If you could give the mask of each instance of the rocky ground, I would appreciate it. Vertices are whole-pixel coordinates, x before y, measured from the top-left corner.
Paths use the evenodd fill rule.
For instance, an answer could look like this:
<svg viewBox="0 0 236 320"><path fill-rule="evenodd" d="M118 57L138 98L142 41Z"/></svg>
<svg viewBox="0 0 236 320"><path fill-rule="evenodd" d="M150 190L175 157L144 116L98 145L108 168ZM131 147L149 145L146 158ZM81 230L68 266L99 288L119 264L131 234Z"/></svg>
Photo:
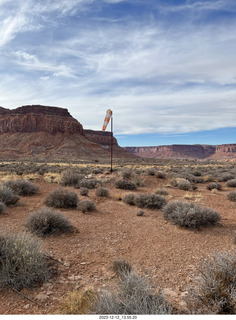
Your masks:
<svg viewBox="0 0 236 320"><path fill-rule="evenodd" d="M114 274L111 267L113 261L122 258L128 261L136 271L148 276L152 284L164 290L165 296L182 311L186 312L185 296L196 275L196 268L202 259L214 251L230 250L235 247L234 241L236 228L236 204L228 200L226 196L228 192L233 190L222 183L223 187L222 191L210 191L206 189L206 184L198 184L198 189L190 192L167 186L167 181L153 176L142 176L143 186L138 188L134 193L155 192L158 188L166 187L170 194L167 198L168 201L184 199L188 201L196 201L202 206L207 206L221 213L222 220L220 225L195 231L177 227L165 221L161 210L153 210L145 209L144 216L137 216L138 208L124 203L120 198L131 191L115 189L114 181L117 177L117 172L108 176L103 174L95 177L102 180L110 180L105 185L109 190L110 194L108 198L97 197L94 190L90 190L87 197L80 196L79 189L69 188L77 193L80 199L89 198L96 203L97 211L85 214L75 209L64 209L60 210L72 223L76 227L77 231L70 235L53 236L42 239L45 253L58 260L54 262L58 265L58 274L48 282L32 289L22 289L19 294L8 287L0 288L1 303L0 308L0 314L4 315L17 314L58 314L60 304L66 296L68 291L78 288L92 287L96 289L109 289L114 281ZM34 181L41 189L35 196L21 197L18 205L7 208L6 214L0 216L0 231L12 233L20 232L25 230L24 224L30 212L37 210L43 206L43 202L47 194L59 186L55 183L48 183L41 179Z"/></svg>

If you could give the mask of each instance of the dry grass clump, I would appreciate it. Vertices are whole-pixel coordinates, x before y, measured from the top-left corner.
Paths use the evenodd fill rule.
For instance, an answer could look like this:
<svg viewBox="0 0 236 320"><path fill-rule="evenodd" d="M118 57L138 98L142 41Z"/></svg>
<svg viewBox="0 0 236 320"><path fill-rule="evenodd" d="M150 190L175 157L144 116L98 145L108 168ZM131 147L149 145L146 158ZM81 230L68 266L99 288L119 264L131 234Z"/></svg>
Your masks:
<svg viewBox="0 0 236 320"><path fill-rule="evenodd" d="M229 192L227 195L227 199L231 201L236 202L236 189L235 191Z"/></svg>
<svg viewBox="0 0 236 320"><path fill-rule="evenodd" d="M57 188L48 195L44 201L44 204L50 207L59 208L72 208L77 207L77 205L79 201L79 199L76 193L75 192L60 188Z"/></svg>
<svg viewBox="0 0 236 320"><path fill-rule="evenodd" d="M121 266L121 272L119 267L118 269L119 277L116 286L116 292L110 291L102 291L99 293L97 301L94 306L93 313L96 314L116 314L125 315L146 314L144 315L153 314L171 314L172 310L171 306L166 302L163 295L157 293L158 291L153 289L149 284L146 278L136 274L133 270L126 269L126 264L118 264L123 266Z"/></svg>
<svg viewBox="0 0 236 320"><path fill-rule="evenodd" d="M217 224L221 218L220 214L212 209L207 207L201 209L199 205L194 203L190 203L183 201L172 201L167 204L164 208L163 216L164 214L164 219L169 221L174 224L178 225L182 227L191 228L198 228L204 226L208 226Z"/></svg>
<svg viewBox="0 0 236 320"><path fill-rule="evenodd" d="M22 196L26 196L33 195L37 192L38 192L39 188L38 186L31 182L26 180L9 180L5 182L4 181L4 185L11 189L15 194Z"/></svg>
<svg viewBox="0 0 236 320"><path fill-rule="evenodd" d="M9 285L14 288L19 290L25 287L29 288L35 286L41 282L47 281L52 275L45 257L42 250L41 242L34 238L28 234L24 233L17 234L0 235L0 286L4 286Z"/></svg>
<svg viewBox="0 0 236 320"><path fill-rule="evenodd" d="M80 201L78 204L77 208L84 213L94 211L96 210L96 206L94 202L91 200L82 200L84 201Z"/></svg>
<svg viewBox="0 0 236 320"><path fill-rule="evenodd" d="M135 190L137 189L136 185L132 182L126 179L120 179L116 181L115 186L115 187L119 189L130 190Z"/></svg>
<svg viewBox="0 0 236 320"><path fill-rule="evenodd" d="M98 295L94 290L90 289L86 289L82 290L76 290L68 293L66 297L61 304L59 310L60 314L82 315L89 314L90 314L93 307L97 300L98 296Z"/></svg>
<svg viewBox="0 0 236 320"><path fill-rule="evenodd" d="M235 314L236 312L236 252L230 252L222 251L218 253L213 253L209 258L202 261L199 270L199 275L190 291L187 301L190 309L193 313L210 314Z"/></svg>
<svg viewBox="0 0 236 320"><path fill-rule="evenodd" d="M31 213L27 220L25 225L27 229L36 235L39 236L43 237L51 235L59 235L63 233L70 233L74 231L74 227L73 226L69 221L62 213L47 208L43 208Z"/></svg>
<svg viewBox="0 0 236 320"><path fill-rule="evenodd" d="M236 179L230 179L232 180L228 180L226 183L227 186L230 187L236 187Z"/></svg>
<svg viewBox="0 0 236 320"><path fill-rule="evenodd" d="M135 205L139 207L140 208L157 209L161 209L165 206L167 202L165 198L163 196L156 194L138 194L135 198Z"/></svg>
<svg viewBox="0 0 236 320"><path fill-rule="evenodd" d="M67 170L66 170L62 173L60 181L60 185L67 186L78 186L80 182L84 177L83 175L79 173L74 170L70 169L69 169Z"/></svg>
<svg viewBox="0 0 236 320"><path fill-rule="evenodd" d="M221 184L216 182L213 182L209 184L205 187L209 190L211 190L215 189L220 191L221 189L222 191L222 185Z"/></svg>
<svg viewBox="0 0 236 320"><path fill-rule="evenodd" d="M163 188L160 189L159 188L156 192L155 190L155 194L161 195L164 196L168 196L169 195L169 191L167 189Z"/></svg>
<svg viewBox="0 0 236 320"><path fill-rule="evenodd" d="M107 188L100 186L102 187L98 187L96 190L96 195L100 197L108 197L109 195L109 190Z"/></svg>
<svg viewBox="0 0 236 320"><path fill-rule="evenodd" d="M133 268L130 263L129 263L124 259L121 259L113 261L112 270L114 271L117 276L122 277L128 274L132 271L133 271Z"/></svg>
<svg viewBox="0 0 236 320"><path fill-rule="evenodd" d="M0 185L0 201L7 205L7 206L16 204L19 200L19 198L11 189L4 185Z"/></svg>

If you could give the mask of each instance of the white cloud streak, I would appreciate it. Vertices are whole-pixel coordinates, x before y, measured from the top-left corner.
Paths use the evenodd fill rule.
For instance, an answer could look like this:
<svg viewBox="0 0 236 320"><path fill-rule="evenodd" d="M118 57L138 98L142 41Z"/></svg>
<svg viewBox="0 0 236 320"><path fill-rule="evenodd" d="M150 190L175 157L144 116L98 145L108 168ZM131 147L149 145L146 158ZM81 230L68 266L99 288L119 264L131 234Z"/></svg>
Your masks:
<svg viewBox="0 0 236 320"><path fill-rule="evenodd" d="M0 105L13 108L20 105L37 103L67 107L73 116L77 118L86 128L99 129L104 117L104 111L108 107L112 107L115 117L114 125L117 134L132 134L156 132L178 134L197 131L236 126L235 90L236 78L235 54L236 50L236 23L223 20L219 23L214 21L195 25L188 19L180 25L170 24L166 28L166 23L153 18L152 21L134 19L128 15L116 16L95 15L93 9L97 1L74 0L38 2L36 6L34 1L25 0L23 7L12 1L0 1L2 7L0 27L0 46L1 50L0 63L3 67L3 76L0 82ZM160 12L202 12L222 10L230 10L230 0L219 1L188 1L182 6L158 6ZM124 1L118 0L103 0L111 6ZM51 35L44 34L48 29L51 24Z"/></svg>

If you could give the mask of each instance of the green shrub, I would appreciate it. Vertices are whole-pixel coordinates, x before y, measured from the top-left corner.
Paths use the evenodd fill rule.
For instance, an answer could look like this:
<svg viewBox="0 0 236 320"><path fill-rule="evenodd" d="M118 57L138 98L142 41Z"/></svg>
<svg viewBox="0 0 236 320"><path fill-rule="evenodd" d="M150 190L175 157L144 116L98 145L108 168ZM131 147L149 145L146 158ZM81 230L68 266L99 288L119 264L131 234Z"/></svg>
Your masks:
<svg viewBox="0 0 236 320"><path fill-rule="evenodd" d="M96 210L96 207L95 203L91 200L82 200L84 201L80 201L77 208L84 213L94 211Z"/></svg>
<svg viewBox="0 0 236 320"><path fill-rule="evenodd" d="M96 195L102 197L108 197L109 195L109 190L107 188L103 187L98 187L96 190Z"/></svg>
<svg viewBox="0 0 236 320"><path fill-rule="evenodd" d="M222 189L222 185L219 183L213 182L209 184L205 187L209 190L214 190L212 189L221 190Z"/></svg>
<svg viewBox="0 0 236 320"><path fill-rule="evenodd" d="M236 202L236 191L231 191L233 192L229 192L227 195L228 200L235 202Z"/></svg>
<svg viewBox="0 0 236 320"><path fill-rule="evenodd" d="M159 209L163 208L166 204L167 203L166 199L162 196L157 194L138 194L135 198L135 204L140 208Z"/></svg>
<svg viewBox="0 0 236 320"><path fill-rule="evenodd" d="M198 228L204 226L214 225L219 222L221 218L220 214L212 209L206 207L202 209L198 205L194 203L190 203L183 201L173 201L169 203L164 207L164 219L169 221L174 224L178 225L182 227L191 228Z"/></svg>
<svg viewBox="0 0 236 320"><path fill-rule="evenodd" d="M236 179L230 179L232 180L228 180L226 183L227 186L230 187L236 187Z"/></svg>
<svg viewBox="0 0 236 320"><path fill-rule="evenodd" d="M32 213L31 214L28 218L26 224L25 224L27 229L38 236L45 237L43 236L54 235L59 235L62 233L70 233L74 231L74 229L73 225L69 222L67 218L64 217L62 213L46 208L42 208L42 209L36 211Z"/></svg>
<svg viewBox="0 0 236 320"><path fill-rule="evenodd" d="M124 179L120 179L116 181L115 186L115 187L119 189L130 190L136 190L137 188L135 184L128 180Z"/></svg>
<svg viewBox="0 0 236 320"><path fill-rule="evenodd" d="M8 206L8 205L12 205L16 204L19 200L19 198L11 189L4 185L0 185L0 201L4 203L4 204Z"/></svg>
<svg viewBox="0 0 236 320"><path fill-rule="evenodd" d="M46 198L44 202L44 204L50 207L61 208L70 208L77 207L78 202L79 200L77 195L75 192L71 191L65 189L57 188L49 194Z"/></svg>
<svg viewBox="0 0 236 320"><path fill-rule="evenodd" d="M38 193L39 188L38 186L31 182L26 180L9 180L4 183L5 187L6 186L10 189L16 194L21 196L25 196L34 195L37 191Z"/></svg>
<svg viewBox="0 0 236 320"><path fill-rule="evenodd" d="M41 282L47 281L52 275L48 264L44 255L42 252L42 247L40 242L31 236L25 233L16 234L0 235L0 286L4 286L9 285L15 289L19 290L25 287L29 288L35 286Z"/></svg>
<svg viewBox="0 0 236 320"><path fill-rule="evenodd" d="M122 199L124 203L131 205L135 205L135 201L136 195L132 193L130 193L125 195L124 195Z"/></svg>
<svg viewBox="0 0 236 320"><path fill-rule="evenodd" d="M221 251L221 252L212 254L208 259L204 259L201 263L200 268L198 268L198 275L197 280L195 280L187 298L188 303L192 308L192 313L217 314L235 314L236 312L236 272L236 251L232 252Z"/></svg>

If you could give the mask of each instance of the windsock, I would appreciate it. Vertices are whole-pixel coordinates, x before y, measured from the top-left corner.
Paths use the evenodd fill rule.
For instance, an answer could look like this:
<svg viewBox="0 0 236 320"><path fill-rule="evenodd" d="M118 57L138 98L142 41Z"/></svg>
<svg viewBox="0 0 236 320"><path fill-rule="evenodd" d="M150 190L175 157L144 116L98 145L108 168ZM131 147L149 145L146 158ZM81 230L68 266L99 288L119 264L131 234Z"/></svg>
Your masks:
<svg viewBox="0 0 236 320"><path fill-rule="evenodd" d="M112 112L109 108L106 113L106 117L105 117L102 129L102 131L105 131L108 124L112 115Z"/></svg>

